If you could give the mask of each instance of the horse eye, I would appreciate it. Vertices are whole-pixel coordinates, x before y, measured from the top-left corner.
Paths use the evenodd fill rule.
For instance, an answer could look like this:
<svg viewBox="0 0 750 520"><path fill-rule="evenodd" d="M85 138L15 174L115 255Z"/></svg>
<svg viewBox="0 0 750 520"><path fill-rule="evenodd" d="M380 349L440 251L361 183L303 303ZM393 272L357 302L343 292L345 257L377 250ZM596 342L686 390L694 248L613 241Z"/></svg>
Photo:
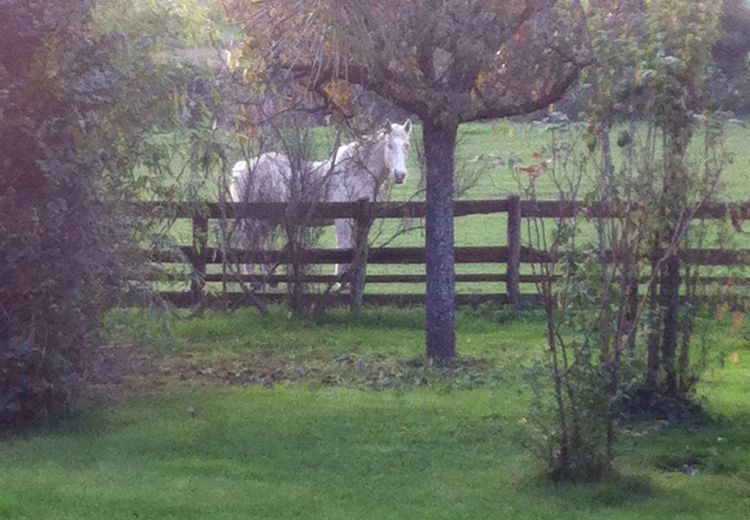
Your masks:
<svg viewBox="0 0 750 520"><path fill-rule="evenodd" d="M394 148L392 143L389 143L388 145L388 149L391 150L395 149Z"/></svg>

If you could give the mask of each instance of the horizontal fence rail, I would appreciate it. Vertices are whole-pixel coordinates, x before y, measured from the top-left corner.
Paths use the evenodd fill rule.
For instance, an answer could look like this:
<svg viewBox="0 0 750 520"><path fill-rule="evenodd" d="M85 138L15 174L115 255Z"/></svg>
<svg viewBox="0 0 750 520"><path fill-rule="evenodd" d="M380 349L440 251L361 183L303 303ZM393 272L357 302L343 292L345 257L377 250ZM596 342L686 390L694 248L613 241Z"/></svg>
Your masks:
<svg viewBox="0 0 750 520"><path fill-rule="evenodd" d="M358 222L396 218L424 218L427 204L421 201L399 202L359 202L290 205L285 203L219 203L213 202L179 203L148 202L135 204L138 213L146 218L190 219L192 223L193 245L164 250L153 250L146 253L150 261L159 264L190 265L192 289L184 292L166 291L161 295L180 307L219 300L217 295L206 293L206 284L231 284L256 282L259 277L235 272L208 272L208 266L220 264L287 264L293 261L308 265L345 264L357 261L356 249L320 249L263 251L232 249L223 250L208 246L209 221L213 219L248 219L271 220L310 225L326 225L338 218L352 219ZM524 201L516 196L507 199L459 201L454 202L454 216L506 214L506 246L456 247L454 251L456 264L496 264L505 266L505 273L456 274L458 283L496 283L505 289L505 293L457 294L457 304L474 304L490 302L517 306L536 305L540 299L534 294L521 294L522 285L537 284L546 280L542 275L521 275L521 265L553 262L550 253L523 246L521 239L523 220L530 218L568 218L579 215L603 219L621 217L625 211L598 203L586 204L563 201ZM724 267L750 265L750 249L690 249L679 252L679 261L690 265ZM363 256L368 265L419 265L425 263L425 247L370 247ZM694 219L731 220L733 224L750 219L750 202L730 205L705 205L684 211ZM425 274L369 274L360 279L366 284L425 284ZM362 300L366 304L419 304L424 302L424 293L414 294L364 294ZM750 279L734 276L700 276L699 283L750 287ZM306 294L305 299L318 298L327 305L345 304L350 301L350 295L326 291L322 294ZM337 276L305 274L294 279L297 283L331 285L341 280ZM221 302L237 305L250 303L254 297L235 291L221 295ZM289 283L289 275L275 274L262 277L264 284ZM174 273L148 277L153 281L184 281L186 276ZM262 299L269 302L283 301L285 293L260 293ZM618 256L609 252L610 261ZM662 255L656 252L654 260Z"/></svg>
<svg viewBox="0 0 750 520"><path fill-rule="evenodd" d="M425 294L365 294L363 301L365 305L385 305L400 306L423 305L425 301ZM476 305L487 304L506 305L512 303L506 293L464 294L456 294L456 305ZM208 295L204 301L209 307L220 303L233 307L253 305L253 297L242 293L230 293L226 295ZM350 295L340 293L324 293L322 294L306 294L303 300L322 304L326 306L347 306L350 302ZM184 292L161 292L161 297L178 307L189 307L195 304L191 294ZM286 294L280 293L265 293L260 296L267 303L284 303L287 298ZM521 297L523 307L536 307L541 305L541 298L534 294L528 294Z"/></svg>
<svg viewBox="0 0 750 520"><path fill-rule="evenodd" d="M336 264L349 263L354 260L355 249L305 249L293 253L287 250L243 250L233 249L225 251L209 247L204 250L204 255L197 254L191 247L184 246L175 251L153 251L149 253L150 261L157 263L182 263L186 261L193 263L200 257L207 264L238 263L289 263L294 260L307 264ZM690 249L679 252L678 259L691 265L714 266L750 265L750 249L732 250L698 249ZM387 247L370 249L366 258L369 264L425 264L425 247ZM508 247L455 247L454 252L456 264L481 264L506 263L509 256ZM547 252L521 246L520 263L533 264L553 262L552 256ZM664 255L658 252L650 259L657 260Z"/></svg>

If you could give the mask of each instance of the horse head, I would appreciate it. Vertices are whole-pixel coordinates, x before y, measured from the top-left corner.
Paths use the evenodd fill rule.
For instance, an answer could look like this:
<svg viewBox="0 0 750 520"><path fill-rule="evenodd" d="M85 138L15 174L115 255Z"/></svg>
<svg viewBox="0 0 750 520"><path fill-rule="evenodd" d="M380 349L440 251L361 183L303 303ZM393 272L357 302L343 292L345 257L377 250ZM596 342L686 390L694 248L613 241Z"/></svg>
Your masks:
<svg viewBox="0 0 750 520"><path fill-rule="evenodd" d="M396 184L403 184L407 176L407 166L410 141L410 135L412 128L412 123L408 118L404 125L387 122L384 134L385 140L384 152L386 168Z"/></svg>

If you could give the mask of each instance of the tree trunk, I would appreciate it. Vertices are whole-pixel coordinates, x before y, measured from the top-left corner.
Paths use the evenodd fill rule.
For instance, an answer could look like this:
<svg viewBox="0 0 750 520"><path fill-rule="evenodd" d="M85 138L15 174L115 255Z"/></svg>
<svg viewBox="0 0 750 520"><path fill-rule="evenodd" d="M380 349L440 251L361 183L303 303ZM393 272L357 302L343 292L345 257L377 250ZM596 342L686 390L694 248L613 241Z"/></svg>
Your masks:
<svg viewBox="0 0 750 520"><path fill-rule="evenodd" d="M675 253L666 261L666 272L662 282L662 293L664 300L662 304L665 313L663 326L662 365L666 373L665 392L671 396L677 395L677 379L675 361L679 331L679 292L680 280L679 261Z"/></svg>
<svg viewBox="0 0 750 520"><path fill-rule="evenodd" d="M660 348L662 313L659 307L658 281L657 277L664 275L655 272L658 268L656 262L653 262L651 272L653 278L648 288L649 314L649 326L647 348L646 385L650 391L655 391L658 383L658 375L660 363Z"/></svg>
<svg viewBox="0 0 750 520"><path fill-rule="evenodd" d="M354 257L348 273L350 281L351 292L350 297L350 309L353 311L359 311L363 305L366 280L368 249L368 241L369 233L372 223L372 219L366 214L368 201L362 200L360 203L359 217L354 221L353 240L354 252Z"/></svg>
<svg viewBox="0 0 750 520"><path fill-rule="evenodd" d="M454 157L457 129L455 124L443 124L425 120L423 124L423 137L426 166L427 191L426 238L426 273L427 277L426 310L426 352L428 357L434 359L447 359L455 357L455 288L453 198L454 166Z"/></svg>
<svg viewBox="0 0 750 520"><path fill-rule="evenodd" d="M603 361L608 362L607 358L610 354L611 343L612 317L612 281L606 252L608 240L605 220L597 219L596 224L597 238L599 249L599 260L602 277L602 288L599 307L600 311L599 322L599 331L601 335ZM611 197L610 193L614 171L610 141L610 129L607 125L600 133L603 163L601 172L602 178L599 193L600 199L605 205L609 205Z"/></svg>
<svg viewBox="0 0 750 520"><path fill-rule="evenodd" d="M686 163L688 148L692 134L692 122L686 113L665 129L664 149L666 174L663 187L665 221L669 227L665 236L670 237L670 242L675 241L679 247L683 241L685 236L676 236L680 232L683 208L687 207L688 201L686 184L689 177ZM661 305L664 310L664 319L661 352L662 356L661 363L666 376L662 389L668 396L676 396L678 387L676 368L676 356L679 337L680 299L679 294L680 282L680 269L677 246L666 260L660 291L662 299Z"/></svg>
<svg viewBox="0 0 750 520"><path fill-rule="evenodd" d="M519 196L514 195L507 199L508 205L507 232L506 230L508 257L506 274L507 278L506 283L506 289L509 303L517 310L521 310L520 281L521 232L522 223L521 212L521 202Z"/></svg>

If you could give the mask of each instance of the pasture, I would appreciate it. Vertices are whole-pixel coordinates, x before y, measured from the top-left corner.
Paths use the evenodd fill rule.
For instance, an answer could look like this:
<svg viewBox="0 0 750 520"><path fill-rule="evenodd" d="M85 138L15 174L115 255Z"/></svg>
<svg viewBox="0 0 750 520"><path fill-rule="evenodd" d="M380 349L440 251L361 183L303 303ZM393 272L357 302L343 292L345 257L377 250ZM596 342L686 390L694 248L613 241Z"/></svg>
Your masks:
<svg viewBox="0 0 750 520"><path fill-rule="evenodd" d="M711 326L711 366L699 391L716 421L691 427L635 426L623 432L616 462L619 477L602 484L557 487L541 479L541 462L526 448L532 431L526 420L529 393L523 383L524 368L542 354L544 323L538 314L461 310L458 320L458 342L464 368L448 376L421 366L423 313L419 310L368 309L353 320L345 311L334 311L318 324L290 321L281 308L265 319L248 309L228 315L210 314L175 321L173 343L145 333L160 328L154 317L125 311L112 316L106 330L111 344L106 353L138 352L138 371L124 372L113 400L105 400L87 416L31 437L0 442L0 519L95 519L394 518L634 519L638 518L741 519L750 511L750 418L747 407L750 352L744 330L731 327L730 319ZM692 477L680 469L686 464L699 470ZM739 355L739 363L721 361Z"/></svg>
<svg viewBox="0 0 750 520"><path fill-rule="evenodd" d="M514 166L534 164L534 153L543 153L548 157L553 136L543 124L494 122L462 125L458 136L457 161L459 198L465 200L504 199L511 195L524 196ZM727 126L726 157L723 192L726 200L734 202L750 201L750 156L745 147L750 138L750 129L733 123ZM507 214L499 214L466 216L454 219L456 246L506 246ZM390 247L423 247L425 238L419 220L403 221L392 219L376 221L370 234L370 241L373 247L386 245ZM391 199L396 201L424 199L420 186L420 171L417 152L413 150L409 158L409 174L405 185L392 187ZM424 283L379 283L366 286L368 294L424 293ZM420 265L373 265L368 268L369 275L402 275L423 274L425 268ZM462 282L457 284L457 292L475 294L504 292L503 283ZM570 146L574 155L582 153L581 127L572 124L568 131L555 133L554 139ZM497 264L460 264L456 266L456 274L505 274L505 265ZM555 200L559 197L548 174L543 174L536 181L537 198ZM180 220L170 231L179 244L190 245L192 236L189 220ZM333 139L329 132L321 128L312 131L318 145L317 158L324 159ZM705 247L715 248L724 247L749 248L750 242L745 234L737 234L730 245L711 239ZM336 245L334 227L323 228L315 247L332 248ZM706 276L743 276L743 268L715 268L703 268ZM695 167L701 167L700 136L695 139L692 162ZM314 268L315 274L333 274L333 265ZM216 246L218 229L214 227L209 238L211 244ZM413 140L417 144L421 137L421 128L416 125ZM185 290L185 285L172 284L165 287L171 290ZM524 284L521 292L533 293L535 289L531 284ZM531 266L522 266L522 274L532 274ZM209 284L209 290L220 290L219 284ZM218 275L219 266L208 270ZM207 194L207 198L215 200L215 195ZM583 195L588 181L584 179ZM593 236L593 225L583 230L589 229Z"/></svg>

